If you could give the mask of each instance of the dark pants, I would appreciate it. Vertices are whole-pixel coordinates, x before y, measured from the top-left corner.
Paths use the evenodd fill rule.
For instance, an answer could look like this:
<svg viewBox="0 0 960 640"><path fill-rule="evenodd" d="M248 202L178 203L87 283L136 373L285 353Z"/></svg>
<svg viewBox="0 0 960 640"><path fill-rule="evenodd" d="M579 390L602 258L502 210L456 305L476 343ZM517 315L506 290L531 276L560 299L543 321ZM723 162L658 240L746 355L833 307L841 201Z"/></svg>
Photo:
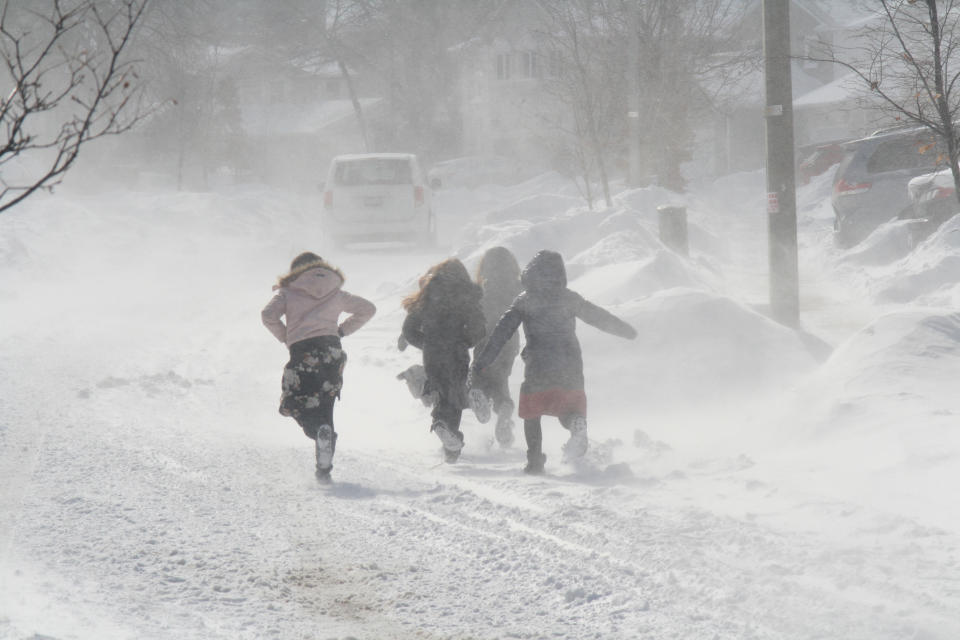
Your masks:
<svg viewBox="0 0 960 640"><path fill-rule="evenodd" d="M423 362L427 381L424 387L424 394L436 392L436 399L431 414L434 422L441 420L454 432L459 432L463 409L467 406L466 389L465 385L469 366L469 352L465 349L439 349L432 347L425 348Z"/></svg>
<svg viewBox="0 0 960 640"><path fill-rule="evenodd" d="M435 404L431 413L434 422L442 420L451 431L459 432L462 417L463 409L458 402L454 402L448 395L440 394Z"/></svg>
<svg viewBox="0 0 960 640"><path fill-rule="evenodd" d="M524 433L527 445L528 457L532 454L540 454L542 451L542 434L541 417L529 419L524 419ZM581 415L574 413L570 413L559 418L561 425L565 428L569 430L573 421Z"/></svg>
<svg viewBox="0 0 960 640"><path fill-rule="evenodd" d="M491 366L479 374L474 382L474 387L480 389L491 401L495 412L499 415L503 413L511 414L515 405L510 395L509 384L510 368Z"/></svg>
<svg viewBox="0 0 960 640"><path fill-rule="evenodd" d="M319 426L327 424L333 428L333 408L342 388L342 374L347 358L341 347L340 339L336 336L322 336L297 342L290 346L290 359L284 370L280 413L294 418L307 436L315 440Z"/></svg>
<svg viewBox="0 0 960 640"><path fill-rule="evenodd" d="M327 397L320 400L320 406L314 408L301 410L295 419L304 432L306 436L312 439L316 439L316 433L320 426L324 424L330 425L331 429L334 429L333 410L336 398L331 398Z"/></svg>

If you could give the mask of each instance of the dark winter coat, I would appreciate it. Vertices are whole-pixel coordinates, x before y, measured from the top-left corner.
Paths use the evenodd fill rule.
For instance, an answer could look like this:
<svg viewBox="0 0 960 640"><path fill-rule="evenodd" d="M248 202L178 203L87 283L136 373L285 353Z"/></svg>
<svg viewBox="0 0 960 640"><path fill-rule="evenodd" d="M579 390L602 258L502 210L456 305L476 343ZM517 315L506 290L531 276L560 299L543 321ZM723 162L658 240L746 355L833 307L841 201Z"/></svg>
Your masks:
<svg viewBox="0 0 960 640"><path fill-rule="evenodd" d="M486 345L487 341L500 319L523 289L514 270L510 277L500 277L493 272L483 279L481 305L484 317L487 336L476 345L474 353L480 353ZM489 366L485 368L482 375L494 379L507 378L511 373L515 359L520 350L518 334L514 334L501 349L497 357Z"/></svg>
<svg viewBox="0 0 960 640"><path fill-rule="evenodd" d="M483 338L486 332L483 313L480 304L482 292L479 286L469 281L448 282L441 278L434 278L425 289L421 302L409 309L402 328L402 336L409 344L422 350L424 370L427 377L424 394L436 391L444 404L459 409L467 408L465 384L470 360L469 350Z"/></svg>
<svg viewBox="0 0 960 640"><path fill-rule="evenodd" d="M584 390L584 381L581 349L575 334L576 320L579 319L605 332L627 338L636 337L636 331L628 324L567 288L565 268L560 254L550 251L540 251L523 270L521 280L524 290L501 318L492 332L485 347L475 359L475 367L481 371L490 364L522 323L526 342L521 354L525 367L525 377L521 387L521 394L531 394L554 389L569 390Z"/></svg>

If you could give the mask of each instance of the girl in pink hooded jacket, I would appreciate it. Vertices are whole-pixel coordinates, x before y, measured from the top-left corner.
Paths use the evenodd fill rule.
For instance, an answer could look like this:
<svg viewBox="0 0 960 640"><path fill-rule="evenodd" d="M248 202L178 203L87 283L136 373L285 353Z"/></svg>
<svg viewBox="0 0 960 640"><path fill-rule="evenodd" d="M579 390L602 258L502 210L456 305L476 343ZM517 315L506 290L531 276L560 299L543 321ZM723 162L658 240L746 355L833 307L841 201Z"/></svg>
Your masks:
<svg viewBox="0 0 960 640"><path fill-rule="evenodd" d="M290 272L280 278L274 296L262 311L262 321L275 337L288 347L291 356L283 372L280 414L294 418L307 436L315 441L317 479L329 482L337 436L333 424L333 407L342 387L342 373L347 359L339 339L354 332L374 315L376 308L370 301L342 290L344 275L314 253L304 252L292 260ZM338 320L343 313L350 314L342 323Z"/></svg>

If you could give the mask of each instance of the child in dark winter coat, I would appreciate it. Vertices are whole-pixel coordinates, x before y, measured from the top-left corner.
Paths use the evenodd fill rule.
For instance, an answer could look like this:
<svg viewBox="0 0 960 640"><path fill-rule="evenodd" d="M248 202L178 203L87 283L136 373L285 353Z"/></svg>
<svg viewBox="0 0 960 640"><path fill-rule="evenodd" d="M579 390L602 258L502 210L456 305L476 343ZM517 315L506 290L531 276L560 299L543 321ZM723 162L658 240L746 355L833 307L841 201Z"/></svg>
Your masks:
<svg viewBox="0 0 960 640"><path fill-rule="evenodd" d="M477 270L477 282L483 290L481 304L486 323L487 336L491 334L502 316L521 292L520 267L515 257L507 248L497 246L490 249L484 253ZM514 409L514 403L511 397L508 382L519 349L519 335L513 334L492 362L471 379L471 393L480 392L481 397L473 401L491 403L497 418L495 433L496 440L502 447L509 447L514 441L512 414ZM486 344L486 338L475 347L474 354L480 354ZM471 401L477 396L471 395Z"/></svg>
<svg viewBox="0 0 960 640"><path fill-rule="evenodd" d="M315 441L317 479L328 482L337 438L333 421L333 407L342 387L342 374L346 361L346 355L341 346L341 338L355 332L375 314L376 307L367 300L342 290L344 275L313 252L299 254L292 262L289 273L281 277L274 289L276 293L262 311L262 321L275 337L289 348L290 358L284 369L280 413L294 418L307 436ZM350 314L342 323L338 320L343 313ZM285 316L286 324L280 319Z"/></svg>
<svg viewBox="0 0 960 640"><path fill-rule="evenodd" d="M421 349L426 380L422 394L434 396L431 428L440 438L448 462L456 462L463 445L463 435L460 429L462 411L467 405L466 381L470 359L469 349L485 336L484 318L480 303L482 292L479 286L472 282L466 269L459 260L451 258L432 267L422 281L420 290L403 301L407 314L402 329L402 337L408 344Z"/></svg>
<svg viewBox="0 0 960 640"><path fill-rule="evenodd" d="M542 473L546 458L542 451L541 416L546 415L556 416L571 435L564 447L565 459L581 458L588 447L583 369L580 345L575 335L576 319L581 320L603 331L629 339L636 338L636 330L625 322L566 288L566 274L562 257L554 251L540 251L520 274L524 292L519 295L499 321L480 354L475 358L470 379L477 378L492 363L519 326L523 325L526 343L521 355L525 365L525 375L520 394L519 415L524 421L528 463L524 471L530 473Z"/></svg>

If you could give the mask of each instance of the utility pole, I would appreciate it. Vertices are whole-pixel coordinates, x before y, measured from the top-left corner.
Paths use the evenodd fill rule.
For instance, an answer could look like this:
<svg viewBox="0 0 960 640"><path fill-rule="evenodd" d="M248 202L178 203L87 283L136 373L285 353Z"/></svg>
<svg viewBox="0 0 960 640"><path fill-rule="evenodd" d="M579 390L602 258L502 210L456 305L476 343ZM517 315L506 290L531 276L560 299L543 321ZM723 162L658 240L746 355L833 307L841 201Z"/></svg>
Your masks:
<svg viewBox="0 0 960 640"><path fill-rule="evenodd" d="M629 31L628 67L629 79L628 88L629 92L628 105L629 167L629 187L636 188L640 186L641 169L640 164L640 83L639 77L640 69L640 40L639 33L640 19L639 0L635 0L628 5L629 20L628 25Z"/></svg>
<svg viewBox="0 0 960 640"><path fill-rule="evenodd" d="M770 305L772 317L783 324L793 327L799 326L799 290L796 198L790 48L789 0L763 0L764 39L763 44L766 96L765 102L767 199L770 273Z"/></svg>

